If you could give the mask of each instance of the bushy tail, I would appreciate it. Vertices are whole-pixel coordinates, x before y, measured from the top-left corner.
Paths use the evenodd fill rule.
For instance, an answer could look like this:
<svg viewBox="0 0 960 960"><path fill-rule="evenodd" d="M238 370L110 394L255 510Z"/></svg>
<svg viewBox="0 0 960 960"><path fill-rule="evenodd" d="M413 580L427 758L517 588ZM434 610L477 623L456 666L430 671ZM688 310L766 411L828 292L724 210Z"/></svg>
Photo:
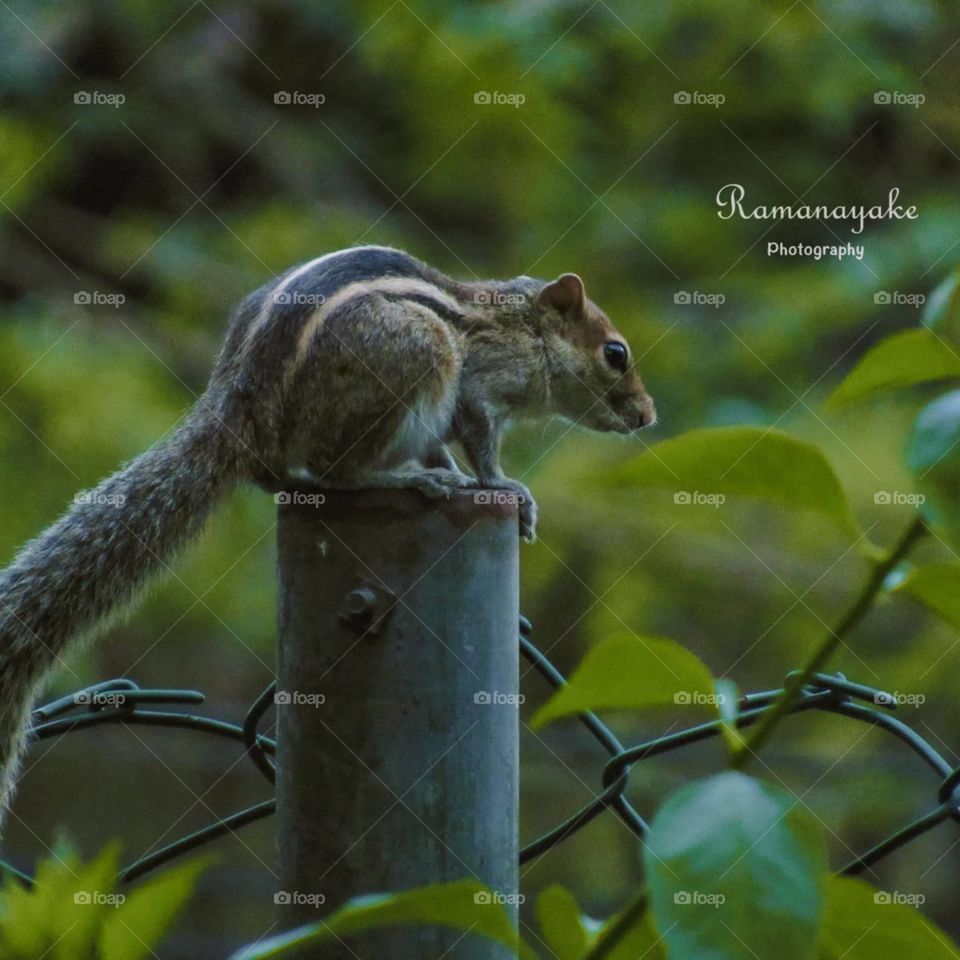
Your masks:
<svg viewBox="0 0 960 960"><path fill-rule="evenodd" d="M90 631L107 616L132 600L152 574L161 572L177 549L199 531L213 506L240 477L236 442L203 397L172 435L87 492L80 493L66 513L36 539L26 545L8 568L0 572L0 818L8 806L29 732L31 704L47 672L59 662L73 639Z"/></svg>

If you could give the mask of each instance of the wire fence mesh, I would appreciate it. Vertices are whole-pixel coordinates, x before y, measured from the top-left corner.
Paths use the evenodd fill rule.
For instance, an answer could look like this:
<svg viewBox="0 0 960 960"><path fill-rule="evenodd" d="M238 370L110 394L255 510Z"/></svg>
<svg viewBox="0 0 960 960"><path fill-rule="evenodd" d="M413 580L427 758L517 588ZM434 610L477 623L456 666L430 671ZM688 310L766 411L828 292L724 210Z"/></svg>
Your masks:
<svg viewBox="0 0 960 960"><path fill-rule="evenodd" d="M272 786L275 779L275 740L259 732L259 723L274 703L275 683L268 686L253 702L239 725L179 709L155 709L159 707L186 707L204 702L203 693L194 690L143 689L127 678L99 682L34 710L35 738L41 740L110 723L186 729L237 742L256 769ZM792 714L816 709L878 727L914 751L933 771L937 793L930 810L889 835L842 867L840 874L856 875L951 817L960 823L960 767L953 768L924 737L893 715L897 703L892 693L847 680L843 675L817 674L790 710ZM712 720L627 747L595 713L583 713L578 718L609 755L601 776L601 790L593 800L521 849L519 861L523 864L569 838L606 811L612 811L641 841L649 829L644 818L624 796L633 769L643 761L722 734L723 720ZM132 862L121 870L120 882L129 883L191 851L275 813L276 800L270 799L240 809ZM521 616L518 635L520 653L553 689L565 685L566 678L531 640L532 625ZM752 725L773 708L784 693L784 687L743 695L736 723L741 729ZM33 885L33 877L0 859L0 869L29 887Z"/></svg>

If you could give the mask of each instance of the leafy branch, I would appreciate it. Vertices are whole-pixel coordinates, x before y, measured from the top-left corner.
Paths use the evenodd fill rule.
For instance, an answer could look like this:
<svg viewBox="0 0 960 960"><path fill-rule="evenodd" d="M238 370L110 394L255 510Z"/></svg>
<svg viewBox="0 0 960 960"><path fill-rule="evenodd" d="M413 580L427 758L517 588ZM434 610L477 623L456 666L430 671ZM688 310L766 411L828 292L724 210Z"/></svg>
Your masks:
<svg viewBox="0 0 960 960"><path fill-rule="evenodd" d="M838 646L867 613L883 589L886 578L907 555L915 544L926 532L926 525L919 513L894 546L875 563L871 573L857 597L838 622L827 634L802 669L793 675L786 685L783 693L774 706L759 722L754 732L732 756L731 767L739 770L768 740L779 723L790 711L815 673L821 671Z"/></svg>

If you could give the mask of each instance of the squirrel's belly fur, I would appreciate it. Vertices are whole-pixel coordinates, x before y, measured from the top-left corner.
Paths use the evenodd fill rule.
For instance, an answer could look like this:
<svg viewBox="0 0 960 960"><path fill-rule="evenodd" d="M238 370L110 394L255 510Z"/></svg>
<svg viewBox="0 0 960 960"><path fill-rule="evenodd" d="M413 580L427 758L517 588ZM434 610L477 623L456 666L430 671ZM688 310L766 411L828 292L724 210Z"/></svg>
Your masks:
<svg viewBox="0 0 960 960"><path fill-rule="evenodd" d="M603 359L605 343L616 337L625 359L628 350L603 313L585 297L581 280L570 273L549 284L524 277L506 281L457 282L401 251L383 247L358 247L325 255L291 270L247 297L235 311L206 391L169 437L102 482L20 552L0 576L0 815L7 808L28 734L31 702L48 673L64 660L73 639L91 633L132 600L153 575L166 569L178 549L198 533L211 510L237 483L249 481L274 490L307 472L315 482L338 486L413 486L431 497L471 483L521 491L521 533L533 536L536 506L524 485L504 477L498 462L501 434L512 413L557 413L596 429L628 432L654 420L653 404L631 366L610 370ZM457 440L476 474L476 481L460 472L443 444ZM411 459L423 465L415 470L399 468Z"/></svg>

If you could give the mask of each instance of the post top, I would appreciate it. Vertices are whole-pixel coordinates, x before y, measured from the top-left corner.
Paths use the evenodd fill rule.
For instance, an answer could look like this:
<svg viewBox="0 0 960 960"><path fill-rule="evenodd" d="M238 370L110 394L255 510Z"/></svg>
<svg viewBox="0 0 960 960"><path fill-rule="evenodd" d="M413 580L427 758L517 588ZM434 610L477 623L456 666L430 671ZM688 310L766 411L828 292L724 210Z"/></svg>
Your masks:
<svg viewBox="0 0 960 960"><path fill-rule="evenodd" d="M439 512L453 520L470 524L480 519L515 519L518 515L518 494L501 490L455 490L446 498L431 498L416 490L376 488L364 489L334 489L312 485L302 480L273 495L280 517L290 514L310 516L316 511L331 516L347 513L356 519L367 518L374 523L382 521L389 514L393 519Z"/></svg>

